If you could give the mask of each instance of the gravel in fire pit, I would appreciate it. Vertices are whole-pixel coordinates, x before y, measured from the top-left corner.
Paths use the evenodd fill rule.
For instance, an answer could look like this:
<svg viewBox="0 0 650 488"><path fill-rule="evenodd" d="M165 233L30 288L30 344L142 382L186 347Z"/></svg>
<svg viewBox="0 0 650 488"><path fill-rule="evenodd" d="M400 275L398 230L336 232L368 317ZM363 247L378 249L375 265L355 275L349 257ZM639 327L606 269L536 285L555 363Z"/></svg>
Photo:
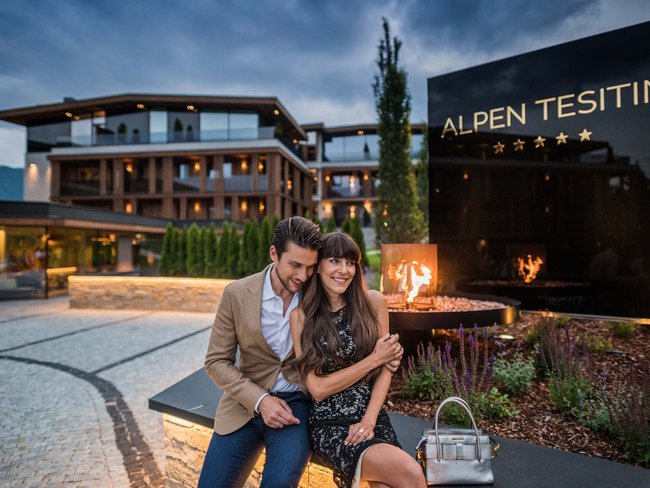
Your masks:
<svg viewBox="0 0 650 488"><path fill-rule="evenodd" d="M441 295L439 296L418 298L413 308L408 309L409 312L452 312L471 311L490 310L506 308L509 305L494 301L479 300L460 297L453 297ZM396 294L386 295L389 310L406 310L404 303L405 303L403 295Z"/></svg>

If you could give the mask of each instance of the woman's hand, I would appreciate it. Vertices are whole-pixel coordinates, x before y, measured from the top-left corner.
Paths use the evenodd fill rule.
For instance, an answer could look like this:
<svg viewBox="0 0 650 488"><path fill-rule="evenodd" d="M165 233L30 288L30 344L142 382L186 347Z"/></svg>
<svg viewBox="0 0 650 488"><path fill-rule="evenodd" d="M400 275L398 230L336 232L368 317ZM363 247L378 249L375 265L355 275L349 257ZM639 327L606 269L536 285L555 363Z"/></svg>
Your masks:
<svg viewBox="0 0 650 488"><path fill-rule="evenodd" d="M361 422L350 425L348 435L344 442L344 445L357 445L364 441L369 440L374 438L374 432L375 424L369 422L362 419Z"/></svg>
<svg viewBox="0 0 650 488"><path fill-rule="evenodd" d="M397 334L386 334L377 340L373 353L377 362L381 365L401 360L403 352L403 347L398 343L399 335Z"/></svg>

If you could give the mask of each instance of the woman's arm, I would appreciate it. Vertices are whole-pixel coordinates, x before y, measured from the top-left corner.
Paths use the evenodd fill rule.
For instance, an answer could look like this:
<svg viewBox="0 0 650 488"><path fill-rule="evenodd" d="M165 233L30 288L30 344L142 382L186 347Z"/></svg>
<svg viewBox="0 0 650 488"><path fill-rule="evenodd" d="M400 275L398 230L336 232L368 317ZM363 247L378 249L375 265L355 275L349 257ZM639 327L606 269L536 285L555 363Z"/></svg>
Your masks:
<svg viewBox="0 0 650 488"><path fill-rule="evenodd" d="M374 350L371 354L355 364L330 374L322 376L317 375L312 371L308 373L305 379L305 385L315 401L320 401L355 384L375 369L402 356L401 347L398 342L398 336L392 336L388 335L387 316L386 311L386 333L378 340ZM298 358L301 354L300 339L304 325L304 315L301 309L297 308L290 313L290 327L295 353Z"/></svg>
<svg viewBox="0 0 650 488"><path fill-rule="evenodd" d="M388 393L392 379L392 372L387 368L382 368L381 372L374 382L369 403L366 411L363 417L359 423L353 424L350 427L348 436L344 442L347 444L356 444L373 438L377 419ZM368 292L372 304L376 311L379 322L379 331L380 335L388 332L389 328L387 307L385 298L380 294L382 296L371 296L375 293Z"/></svg>

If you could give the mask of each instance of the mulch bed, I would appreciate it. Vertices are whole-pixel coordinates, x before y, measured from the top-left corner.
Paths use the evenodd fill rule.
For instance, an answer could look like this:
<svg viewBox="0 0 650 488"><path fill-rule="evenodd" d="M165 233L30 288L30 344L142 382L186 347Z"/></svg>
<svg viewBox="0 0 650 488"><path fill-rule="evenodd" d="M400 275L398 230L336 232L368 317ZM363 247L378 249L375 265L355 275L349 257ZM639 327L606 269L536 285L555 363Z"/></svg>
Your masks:
<svg viewBox="0 0 650 488"><path fill-rule="evenodd" d="M492 434L595 457L631 464L636 464L626 458L621 444L607 435L593 431L575 420L561 415L550 400L547 385L542 381L537 381L528 393L520 397L509 396L514 406L519 412L515 417L498 420L481 422L481 428ZM592 354L595 367L600 370L606 369L607 389L615 391L625 384L633 370L642 375L650 375L650 326L640 326L631 338L626 339L614 337L610 327L605 321L573 319L567 324L571 332L592 340L611 341L612 350ZM403 398L400 393L402 378L396 374L388 399L388 408L393 412L432 420L439 401L412 400ZM508 334L514 337L505 347L506 353L510 354L518 350L529 356L531 351L524 341L527 332L539 318L537 314L524 313L521 320L510 326L499 326L498 334ZM435 343L443 345L445 340L456 340L455 336L443 332Z"/></svg>

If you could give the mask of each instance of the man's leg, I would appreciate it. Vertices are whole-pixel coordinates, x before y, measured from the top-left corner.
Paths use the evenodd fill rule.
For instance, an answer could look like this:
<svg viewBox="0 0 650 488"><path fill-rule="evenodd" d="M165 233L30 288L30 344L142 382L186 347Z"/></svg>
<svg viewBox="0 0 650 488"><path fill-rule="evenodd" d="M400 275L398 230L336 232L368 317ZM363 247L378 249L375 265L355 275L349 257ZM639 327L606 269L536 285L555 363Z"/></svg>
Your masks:
<svg viewBox="0 0 650 488"><path fill-rule="evenodd" d="M296 425L286 426L281 429L275 429L265 426L265 433L264 440L266 451L266 458L260 488L294 488L298 486L299 481L308 461L311 451L308 432L308 419L311 406L311 401L303 393L297 393L287 397L282 397L289 405L293 413L302 423Z"/></svg>
<svg viewBox="0 0 650 488"><path fill-rule="evenodd" d="M244 484L253 468L263 448L263 440L262 433L255 425L254 419L233 433L221 436L214 432L207 451L199 481L198 488L241 488Z"/></svg>

